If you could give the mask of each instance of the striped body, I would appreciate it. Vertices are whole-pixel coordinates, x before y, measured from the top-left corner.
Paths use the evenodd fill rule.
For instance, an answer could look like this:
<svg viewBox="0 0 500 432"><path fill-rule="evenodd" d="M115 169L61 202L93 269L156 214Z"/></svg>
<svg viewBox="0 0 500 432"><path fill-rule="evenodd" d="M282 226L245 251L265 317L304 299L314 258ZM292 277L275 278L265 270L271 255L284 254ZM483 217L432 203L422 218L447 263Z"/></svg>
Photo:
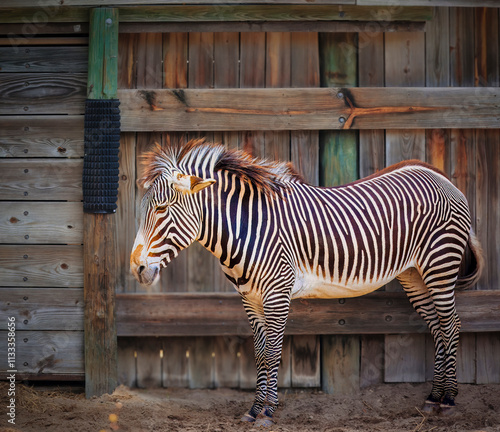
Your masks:
<svg viewBox="0 0 500 432"><path fill-rule="evenodd" d="M321 188L308 185L285 164L270 164L202 142L190 142L184 147L173 147L169 150L158 149L148 156L149 168L145 181L147 190L142 207L143 217L131 258L131 269L142 283L151 283L157 276L161 267L167 265L181 250L197 240L219 259L222 269L240 293L253 330L258 373L256 400L246 419L255 419L262 408L267 416L273 415L277 402L277 374L285 326L291 298L336 298L360 296L375 290L395 278L400 280L415 308L426 321L435 340L435 379L429 402L451 404L456 394L456 349L460 324L454 305L454 290L465 248L472 248L475 266L468 278L459 280L460 285L468 285L477 280L481 268L480 250L471 231L471 219L465 197L441 172L417 161L396 165L366 179L336 188Z"/></svg>

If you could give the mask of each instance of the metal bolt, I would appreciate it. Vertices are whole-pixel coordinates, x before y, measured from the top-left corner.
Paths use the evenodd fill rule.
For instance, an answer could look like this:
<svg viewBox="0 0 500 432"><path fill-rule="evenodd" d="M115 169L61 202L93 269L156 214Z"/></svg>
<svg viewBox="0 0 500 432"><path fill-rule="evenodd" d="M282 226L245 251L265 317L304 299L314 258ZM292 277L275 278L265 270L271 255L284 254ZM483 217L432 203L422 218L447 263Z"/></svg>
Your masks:
<svg viewBox="0 0 500 432"><path fill-rule="evenodd" d="M344 304L345 303L345 299L340 299L338 300L339 304Z"/></svg>
<svg viewBox="0 0 500 432"><path fill-rule="evenodd" d="M391 322L392 320L392 316L388 315L385 317L385 321L387 322Z"/></svg>
<svg viewBox="0 0 500 432"><path fill-rule="evenodd" d="M23 322L26 326L28 324L28 320L24 320Z"/></svg>
<svg viewBox="0 0 500 432"><path fill-rule="evenodd" d="M24 366L28 366L28 362L24 362L23 364Z"/></svg>
<svg viewBox="0 0 500 432"><path fill-rule="evenodd" d="M26 155L27 154L29 150L28 149L24 149L23 151Z"/></svg>
<svg viewBox="0 0 500 432"><path fill-rule="evenodd" d="M23 194L24 196L28 196L28 192L26 190Z"/></svg>
<svg viewBox="0 0 500 432"><path fill-rule="evenodd" d="M28 255L26 254L24 255L23 256L24 259L28 259ZM26 297L26 299L27 299L27 298Z"/></svg>
<svg viewBox="0 0 500 432"><path fill-rule="evenodd" d="M29 235L25 235L24 237L27 241L29 239Z"/></svg>
<svg viewBox="0 0 500 432"><path fill-rule="evenodd" d="M29 169L24 169L24 173L28 173L29 171Z"/></svg>
<svg viewBox="0 0 500 432"><path fill-rule="evenodd" d="M105 21L105 22L107 25L111 25L113 22L111 18L107 18Z"/></svg>
<svg viewBox="0 0 500 432"><path fill-rule="evenodd" d="M23 341L23 342L27 343L28 342L28 338L24 338Z"/></svg>
<svg viewBox="0 0 500 432"><path fill-rule="evenodd" d="M24 295L23 300L27 301L29 299L27 298L29 297L25 296Z"/></svg>
<svg viewBox="0 0 500 432"><path fill-rule="evenodd" d="M389 306L391 306L393 303L393 301L391 300L387 300L386 304Z"/></svg>
<svg viewBox="0 0 500 432"><path fill-rule="evenodd" d="M23 277L23 281L27 282L26 281L29 279L27 277Z"/></svg>
<svg viewBox="0 0 500 432"><path fill-rule="evenodd" d="M28 108L30 107L27 106L23 107L24 112L25 111L28 111L30 109Z"/></svg>
<svg viewBox="0 0 500 432"><path fill-rule="evenodd" d="M29 212L28 211L24 211L23 214L26 216L28 216Z"/></svg>
<svg viewBox="0 0 500 432"><path fill-rule="evenodd" d="M340 319L338 323L340 324L338 325L345 325L345 320L344 319Z"/></svg>
<svg viewBox="0 0 500 432"><path fill-rule="evenodd" d="M25 133L26 132L30 130L29 126L25 126L24 129Z"/></svg>
<svg viewBox="0 0 500 432"><path fill-rule="evenodd" d="M339 13L339 17L343 18L345 15L345 11L340 11Z"/></svg>
<svg viewBox="0 0 500 432"><path fill-rule="evenodd" d="M338 121L339 121L340 124L344 124L346 121L347 120L343 117L339 117Z"/></svg>
<svg viewBox="0 0 500 432"><path fill-rule="evenodd" d="M344 97L343 93L342 92L338 92L336 96L337 96L338 99L343 99Z"/></svg>

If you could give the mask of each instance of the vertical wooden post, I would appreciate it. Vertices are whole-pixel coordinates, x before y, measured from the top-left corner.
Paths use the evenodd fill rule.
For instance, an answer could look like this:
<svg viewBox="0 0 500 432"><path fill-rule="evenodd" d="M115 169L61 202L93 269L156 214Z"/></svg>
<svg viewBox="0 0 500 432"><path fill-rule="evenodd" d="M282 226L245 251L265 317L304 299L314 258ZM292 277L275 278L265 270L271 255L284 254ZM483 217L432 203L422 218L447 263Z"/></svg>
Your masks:
<svg viewBox="0 0 500 432"><path fill-rule="evenodd" d="M360 354L360 339L358 335L322 335L321 340L321 380L322 388L326 393L345 394L356 392L359 388ZM347 183L358 179L358 141L356 131L320 131L319 140L319 182L321 186L333 186ZM322 87L351 87L357 85L357 36L353 33L320 33L319 43L320 59L320 81Z"/></svg>
<svg viewBox="0 0 500 432"><path fill-rule="evenodd" d="M85 355L86 397L113 392L117 384L117 341L115 321L115 279L116 267L114 234L114 215L103 213L84 213L84 251ZM89 34L89 55L87 97L91 99L115 99L117 94L118 14L117 9L99 8L91 10Z"/></svg>

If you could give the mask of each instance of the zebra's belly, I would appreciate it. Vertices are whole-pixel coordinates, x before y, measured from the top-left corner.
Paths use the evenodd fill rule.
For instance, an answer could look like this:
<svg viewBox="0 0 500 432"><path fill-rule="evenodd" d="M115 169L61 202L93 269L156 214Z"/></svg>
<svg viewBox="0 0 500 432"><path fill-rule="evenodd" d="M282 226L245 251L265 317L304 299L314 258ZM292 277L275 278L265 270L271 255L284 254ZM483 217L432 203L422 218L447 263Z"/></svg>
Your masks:
<svg viewBox="0 0 500 432"><path fill-rule="evenodd" d="M344 298L361 296L376 290L392 280L394 277L370 281L371 282L353 281L348 283L331 281L327 280L312 274L300 274L297 278L296 282L292 290L292 298Z"/></svg>

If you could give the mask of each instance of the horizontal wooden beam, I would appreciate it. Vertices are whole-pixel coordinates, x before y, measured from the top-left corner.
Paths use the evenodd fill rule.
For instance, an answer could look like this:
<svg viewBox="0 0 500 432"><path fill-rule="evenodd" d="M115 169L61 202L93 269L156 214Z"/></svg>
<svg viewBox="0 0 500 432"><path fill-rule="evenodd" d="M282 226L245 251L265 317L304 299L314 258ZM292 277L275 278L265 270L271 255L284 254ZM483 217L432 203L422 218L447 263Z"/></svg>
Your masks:
<svg viewBox="0 0 500 432"><path fill-rule="evenodd" d="M198 22L249 21L426 21L433 18L433 8L424 6L412 7L381 7L345 5L304 4L284 5L275 4L235 5L219 4L217 5L172 5L150 6L127 6L119 7L120 22L187 22L194 21ZM19 7L19 3L11 7L6 7L3 2L0 11L0 23L24 23L36 25L40 23L53 22L89 22L89 7L72 7L56 5L41 7Z"/></svg>
<svg viewBox="0 0 500 432"><path fill-rule="evenodd" d="M249 324L238 293L170 293L168 294L117 294L117 328L118 336L204 336L227 335L251 335ZM344 299L313 299L292 301L291 310L286 329L286 334L359 334L424 333L428 332L425 323L412 308L404 292L376 292L361 297ZM457 293L457 307L462 323L462 332L477 332L500 331L500 291L470 291Z"/></svg>
<svg viewBox="0 0 500 432"><path fill-rule="evenodd" d="M182 32L301 32L319 32L328 33L345 32L362 33L385 32L423 32L426 26L426 22L398 21L287 21L255 21L247 22L227 21L225 22L151 22L146 23L140 22L134 22L122 23L119 28L120 33L134 33L155 32L159 33Z"/></svg>
<svg viewBox="0 0 500 432"><path fill-rule="evenodd" d="M498 128L500 120L500 88L388 88L351 88L213 89L155 89L147 90L123 89L118 91L121 107L122 131L213 131L367 129L462 128Z"/></svg>

